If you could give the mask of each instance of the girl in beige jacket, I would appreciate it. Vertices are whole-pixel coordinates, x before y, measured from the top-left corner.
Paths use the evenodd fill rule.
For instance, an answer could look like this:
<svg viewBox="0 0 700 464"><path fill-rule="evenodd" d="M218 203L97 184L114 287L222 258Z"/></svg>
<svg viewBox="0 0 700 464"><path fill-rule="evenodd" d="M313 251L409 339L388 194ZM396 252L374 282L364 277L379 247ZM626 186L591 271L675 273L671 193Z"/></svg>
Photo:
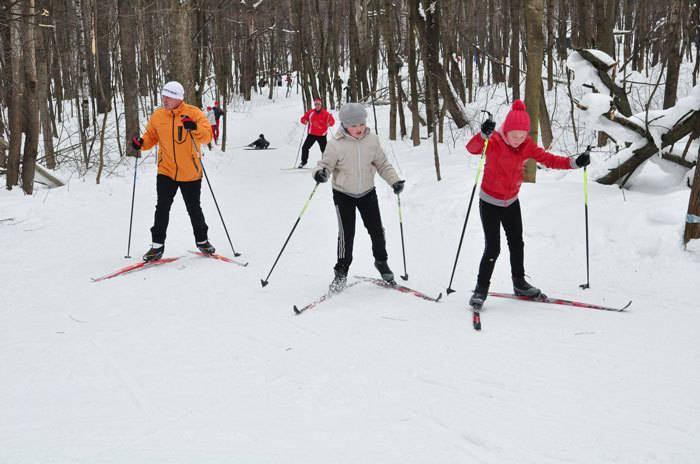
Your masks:
<svg viewBox="0 0 700 464"><path fill-rule="evenodd" d="M405 181L400 180L395 170L388 161L377 136L366 127L367 114L363 105L358 103L347 103L340 108L339 117L342 125L328 144L321 159L312 173L314 179L319 183L327 181L332 173L333 197L337 215L339 229L337 251L337 262L334 268L335 277L331 285L331 292L340 291L345 286L348 270L351 263L355 230L356 210L358 210L371 239L375 266L385 281L394 283L394 276L388 265L385 238L374 183L375 172L379 174L393 189L395 194L401 193Z"/></svg>

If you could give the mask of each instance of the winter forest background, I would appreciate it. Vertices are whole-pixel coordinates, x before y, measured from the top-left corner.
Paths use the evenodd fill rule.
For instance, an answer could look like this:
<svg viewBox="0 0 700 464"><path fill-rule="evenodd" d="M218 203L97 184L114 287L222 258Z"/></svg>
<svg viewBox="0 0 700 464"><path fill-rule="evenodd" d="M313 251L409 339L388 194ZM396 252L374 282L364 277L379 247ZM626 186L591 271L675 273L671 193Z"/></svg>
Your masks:
<svg viewBox="0 0 700 464"><path fill-rule="evenodd" d="M691 0L660 2L638 0L440 1L319 0L291 1L160 0L152 1L5 1L0 12L0 31L2 35L0 135L6 140L0 160L8 190L21 183L25 192L33 192L36 165L51 169L70 163L81 176L94 169L99 184L103 171L130 154L125 141L139 132L139 114L148 114L159 105L159 89L167 80L179 80L185 85L187 101L202 107L208 97L222 100L225 109L251 99L251 93L260 90L272 99L275 86L289 76L307 108L316 96L333 109L346 98L375 105L389 105L389 139L409 137L418 145L422 126L428 135L435 133L435 168L440 181L439 148L447 132L460 129L476 130L479 114L465 109L465 104L474 102L480 91L504 88L505 104L522 97L535 124L531 134L548 148L565 132L572 132L580 151L579 127L574 108L587 109L581 102L581 91L610 96L609 107L595 108L604 119L595 144L611 153L610 171L597 175L597 182L623 185L640 165L655 154L690 170L694 168L698 154L689 150L698 133L698 111L692 104L660 123L658 110L671 108L696 85L698 73L698 3ZM548 94L568 94L571 119L560 117L568 109L548 107ZM594 68L595 81L582 79L584 72L566 61L572 57ZM688 213L700 214L699 185L696 181ZM684 241L700 235L700 226L688 224ZM66 133L65 121L78 120L77 133ZM535 181L534 162L527 170L528 180ZM679 80L680 75L691 73L693 79ZM585 50L596 49L605 53L606 57ZM226 149L225 128L221 148Z"/></svg>
<svg viewBox="0 0 700 464"><path fill-rule="evenodd" d="M700 146L700 4L693 0L5 0L0 3L0 182L0 346L0 463L234 462L375 463L700 463L700 355L697 289L700 264L700 172L696 168ZM314 182L307 170L294 169L305 132L299 120L317 96L335 117L345 101L361 101L369 111L368 124L407 187L399 199L379 177L376 187L392 270L411 277L402 284L442 299L437 303L362 282L297 317L291 309L325 295L335 261L337 223L328 183L309 199ZM491 298L484 304L482 331L473 331L468 303L484 243L477 207L464 217L480 161L464 148L490 111L499 126L517 98L524 100L532 122L531 136L553 153L572 157L592 146L588 170L557 171L530 163L521 192L527 278L550 296L615 307L633 303L622 313ZM96 283L91 278L138 262L149 245L155 201L156 149L137 153L130 146L160 102L162 86L172 79L185 85L185 102L204 108L218 100L224 110L219 144L201 149L217 202L203 185L202 206L217 253L233 258L228 232L247 267L194 256L190 223L179 195L173 205L165 255L179 260ZM358 221L352 274L376 276L367 235ZM494 291L512 291L505 238L491 285ZM265 289L260 286L301 209L303 216ZM262 132L275 150L244 150ZM443 294L455 262L454 293ZM313 146L309 165L315 165L322 153ZM454 259L462 230L464 240L458 264ZM579 288L587 276L590 250L590 289Z"/></svg>

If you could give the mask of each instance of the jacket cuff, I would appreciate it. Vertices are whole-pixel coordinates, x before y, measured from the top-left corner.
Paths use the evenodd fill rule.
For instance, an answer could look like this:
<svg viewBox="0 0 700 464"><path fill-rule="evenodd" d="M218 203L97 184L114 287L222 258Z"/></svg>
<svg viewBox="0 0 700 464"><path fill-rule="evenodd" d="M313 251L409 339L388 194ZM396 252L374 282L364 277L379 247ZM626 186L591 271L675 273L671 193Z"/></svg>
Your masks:
<svg viewBox="0 0 700 464"><path fill-rule="evenodd" d="M576 159L575 157L570 159L570 163L571 169L578 169L579 167L576 163Z"/></svg>

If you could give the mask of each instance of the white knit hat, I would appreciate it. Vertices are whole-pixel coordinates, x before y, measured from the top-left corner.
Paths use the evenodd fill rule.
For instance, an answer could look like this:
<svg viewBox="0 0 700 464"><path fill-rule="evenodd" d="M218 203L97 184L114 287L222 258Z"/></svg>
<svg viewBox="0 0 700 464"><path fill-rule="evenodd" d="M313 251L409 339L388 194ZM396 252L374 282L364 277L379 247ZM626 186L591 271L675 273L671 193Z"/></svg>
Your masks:
<svg viewBox="0 0 700 464"><path fill-rule="evenodd" d="M360 103L346 103L341 108L339 112L339 118L343 126L347 128L353 125L363 124L366 123L367 116L367 112L364 106Z"/></svg>
<svg viewBox="0 0 700 464"><path fill-rule="evenodd" d="M179 82L175 81L170 81L163 86L162 95L172 98L180 100L184 100L184 88Z"/></svg>

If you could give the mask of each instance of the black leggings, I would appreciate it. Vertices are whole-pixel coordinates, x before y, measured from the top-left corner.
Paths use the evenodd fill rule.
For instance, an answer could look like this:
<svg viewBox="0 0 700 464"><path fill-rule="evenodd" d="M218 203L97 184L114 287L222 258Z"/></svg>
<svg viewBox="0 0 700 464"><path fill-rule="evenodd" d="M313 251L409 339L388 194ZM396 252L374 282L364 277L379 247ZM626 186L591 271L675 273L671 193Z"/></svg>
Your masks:
<svg viewBox="0 0 700 464"><path fill-rule="evenodd" d="M178 182L162 174L157 174L157 202L153 226L151 229L153 243L165 243L167 229L169 221L169 213L175 195L179 187L185 203L188 214L189 214L196 242L202 242L207 240L207 234L208 228L200 205L201 183L201 179L190 182Z"/></svg>
<svg viewBox="0 0 700 464"><path fill-rule="evenodd" d="M478 285L488 287L495 265L496 260L500 253L500 226L502 225L505 232L510 253L511 273L514 278L524 278L524 243L522 237L523 231L520 204L518 199L508 207L497 206L480 200L479 206L481 219L485 238L485 249L479 266Z"/></svg>
<svg viewBox="0 0 700 464"><path fill-rule="evenodd" d="M309 134L306 139L302 147L302 153L301 164L307 164L309 155L309 151L315 142L318 142L320 148L322 153L324 153L327 142L326 136L321 136L313 135Z"/></svg>
<svg viewBox="0 0 700 464"><path fill-rule="evenodd" d="M387 261L387 255L384 231L381 220L376 191L373 190L361 198L355 198L333 189L333 197L338 219L339 230L338 234L337 261L335 269L347 272L352 261L353 245L355 232L356 208L360 213L361 217L371 239L373 255L376 261Z"/></svg>

